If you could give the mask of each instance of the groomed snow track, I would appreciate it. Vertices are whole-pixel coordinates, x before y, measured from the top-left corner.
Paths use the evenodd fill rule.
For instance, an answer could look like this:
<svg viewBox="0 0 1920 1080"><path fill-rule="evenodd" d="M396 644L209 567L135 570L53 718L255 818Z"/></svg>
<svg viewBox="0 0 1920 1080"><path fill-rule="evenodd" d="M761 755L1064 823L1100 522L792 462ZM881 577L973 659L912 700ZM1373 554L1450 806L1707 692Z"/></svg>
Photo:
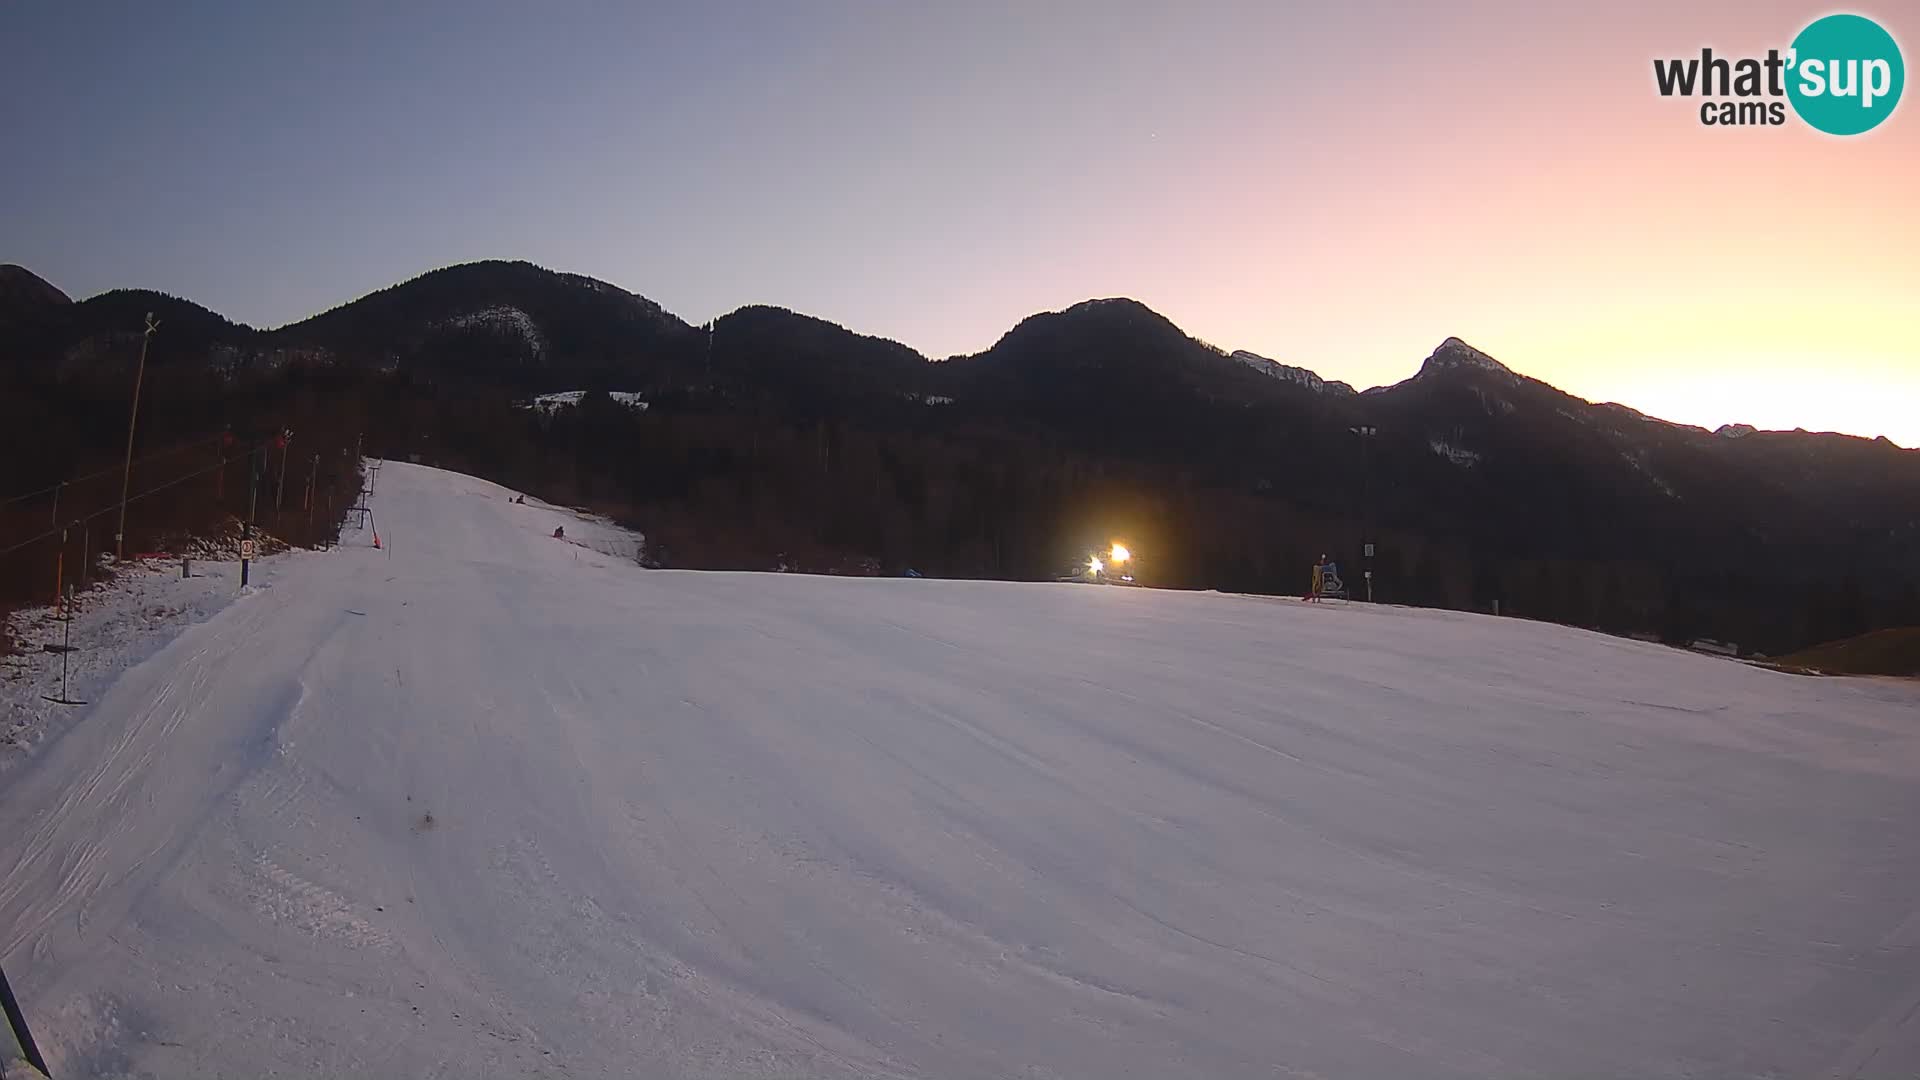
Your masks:
<svg viewBox="0 0 1920 1080"><path fill-rule="evenodd" d="M0 789L0 955L58 1077L82 1076L1897 1077L1920 1075L1920 698L1913 683L1806 679L1566 629L1465 615L1077 586L658 572L548 534L601 528L465 476L389 463L374 500L387 551L357 544L280 561L265 583L130 671Z"/></svg>

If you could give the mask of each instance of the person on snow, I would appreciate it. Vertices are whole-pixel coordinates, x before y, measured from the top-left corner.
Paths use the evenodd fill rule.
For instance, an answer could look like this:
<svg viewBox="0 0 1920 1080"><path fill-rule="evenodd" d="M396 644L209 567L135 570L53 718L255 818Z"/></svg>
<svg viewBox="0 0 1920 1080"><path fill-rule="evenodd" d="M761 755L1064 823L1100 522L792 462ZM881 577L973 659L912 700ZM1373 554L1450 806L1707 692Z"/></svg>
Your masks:
<svg viewBox="0 0 1920 1080"><path fill-rule="evenodd" d="M1303 599L1309 602L1317 602L1322 592L1325 568L1327 564L1327 557L1323 553L1314 565L1311 574L1310 591Z"/></svg>
<svg viewBox="0 0 1920 1080"><path fill-rule="evenodd" d="M555 539L564 539L564 526L557 526L552 535Z"/></svg>

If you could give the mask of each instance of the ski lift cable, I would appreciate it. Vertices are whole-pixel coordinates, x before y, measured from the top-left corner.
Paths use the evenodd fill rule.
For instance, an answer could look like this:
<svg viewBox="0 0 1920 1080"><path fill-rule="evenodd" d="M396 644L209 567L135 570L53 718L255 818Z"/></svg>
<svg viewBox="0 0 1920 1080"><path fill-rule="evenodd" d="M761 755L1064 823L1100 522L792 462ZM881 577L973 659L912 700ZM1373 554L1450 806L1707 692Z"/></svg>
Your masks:
<svg viewBox="0 0 1920 1080"><path fill-rule="evenodd" d="M63 480L39 489L0 499L0 506L6 506L52 492L62 487L80 483L126 469L129 464L123 462L81 476ZM161 450L153 451L133 459L131 464L138 464L160 457L215 441L222 436L212 436L175 445Z"/></svg>
<svg viewBox="0 0 1920 1080"><path fill-rule="evenodd" d="M56 535L65 530L98 517L118 511L121 502L117 500L106 507L72 519L5 548L0 548L0 556L4 556ZM175 478L128 497L125 502L129 504L195 478L206 475L224 467L226 463L222 462ZM247 452L265 448L272 440L266 440L254 447L249 448Z"/></svg>

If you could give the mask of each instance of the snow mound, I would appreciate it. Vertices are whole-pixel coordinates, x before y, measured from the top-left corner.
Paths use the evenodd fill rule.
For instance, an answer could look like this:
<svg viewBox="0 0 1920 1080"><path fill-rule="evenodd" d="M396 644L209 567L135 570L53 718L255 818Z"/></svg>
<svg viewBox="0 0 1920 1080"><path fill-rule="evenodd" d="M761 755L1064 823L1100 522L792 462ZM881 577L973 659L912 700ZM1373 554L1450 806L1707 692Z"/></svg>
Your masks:
<svg viewBox="0 0 1920 1080"><path fill-rule="evenodd" d="M65 692L68 700L90 701L124 672L153 655L188 628L215 615L239 596L238 541L195 541L188 578L177 558L134 560L117 568L112 577L76 594L70 627L54 607L24 609L7 616L7 632L20 648L14 656L0 656L0 777L21 764L40 746L85 714L53 700L63 692L61 647L66 647ZM284 543L263 544L263 555L250 567L250 582L264 586L272 581L288 551ZM302 558L312 553L292 552Z"/></svg>

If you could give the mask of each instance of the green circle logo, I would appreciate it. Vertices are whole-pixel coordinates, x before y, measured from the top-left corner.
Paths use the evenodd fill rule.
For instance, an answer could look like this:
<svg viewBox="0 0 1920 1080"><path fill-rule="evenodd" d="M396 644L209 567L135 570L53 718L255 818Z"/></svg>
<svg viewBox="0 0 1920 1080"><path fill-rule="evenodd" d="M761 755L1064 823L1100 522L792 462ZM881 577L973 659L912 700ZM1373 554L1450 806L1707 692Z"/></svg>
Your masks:
<svg viewBox="0 0 1920 1080"><path fill-rule="evenodd" d="M1804 28L1794 40L1789 57L1788 97L1799 116L1816 129L1834 135L1857 135L1878 126L1896 107L1904 86L1904 62L1893 37L1873 20L1854 14L1837 14L1820 18Z"/></svg>

